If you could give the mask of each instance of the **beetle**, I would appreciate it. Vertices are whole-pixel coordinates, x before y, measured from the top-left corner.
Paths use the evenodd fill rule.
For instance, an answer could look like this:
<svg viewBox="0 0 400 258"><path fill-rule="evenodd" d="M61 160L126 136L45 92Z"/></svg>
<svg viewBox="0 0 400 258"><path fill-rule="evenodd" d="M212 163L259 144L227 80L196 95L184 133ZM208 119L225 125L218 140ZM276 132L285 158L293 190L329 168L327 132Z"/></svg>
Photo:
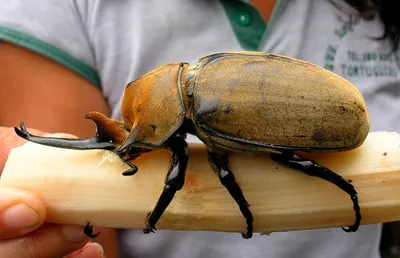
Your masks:
<svg viewBox="0 0 400 258"><path fill-rule="evenodd" d="M369 114L363 97L355 86L343 78L317 65L301 60L271 53L250 51L211 53L199 59L197 63L191 64L183 62L170 63L156 68L126 85L121 108L122 121L111 119L98 112L90 112L84 117L93 121L96 127L96 135L87 139L69 139L34 136L27 131L23 122L15 130L20 137L33 142L55 147L84 150L93 149L104 149L116 153L129 167L124 176L134 175L139 169L131 162L143 153L159 148L169 149L172 154L163 190L154 208L146 217L144 233L154 232L156 224L178 191L183 188L188 160L188 145L186 141L187 134L194 134L207 146L208 160L214 173L236 202L246 221L247 230L242 234L243 238L251 238L253 234L253 217L248 203L229 166L229 154L233 152L252 155L257 154L268 155L276 162L335 184L350 196L355 214L354 224L342 229L347 232L357 232L362 217L358 201L358 194L351 182L329 169L320 165L313 160L302 158L300 152L334 152L351 150L360 146L367 137L370 127ZM93 237L92 229L88 224L85 228L86 234Z"/></svg>

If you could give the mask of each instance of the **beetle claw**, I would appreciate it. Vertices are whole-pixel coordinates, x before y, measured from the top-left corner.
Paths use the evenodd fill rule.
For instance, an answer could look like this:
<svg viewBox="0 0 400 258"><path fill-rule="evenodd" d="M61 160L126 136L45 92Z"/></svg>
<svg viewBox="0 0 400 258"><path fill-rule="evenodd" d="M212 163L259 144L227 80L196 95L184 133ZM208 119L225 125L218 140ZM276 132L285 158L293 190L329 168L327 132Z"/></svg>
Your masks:
<svg viewBox="0 0 400 258"><path fill-rule="evenodd" d="M145 227L147 228L143 229L143 233L145 234L149 234L150 232L155 233L155 228L149 227Z"/></svg>
<svg viewBox="0 0 400 258"><path fill-rule="evenodd" d="M131 168L127 170L122 173L123 176L133 176L135 173L136 175L136 173L138 169Z"/></svg>
<svg viewBox="0 0 400 258"><path fill-rule="evenodd" d="M144 230L143 228L143 233L145 234L149 234L150 232L155 233L155 230L157 230L155 226L156 225L151 225L149 221L149 217L151 213L150 211L147 216L145 224L146 224L146 228Z"/></svg>
<svg viewBox="0 0 400 258"><path fill-rule="evenodd" d="M242 233L242 237L245 239L249 239L252 238L253 234L250 232L246 232L248 233Z"/></svg>
<svg viewBox="0 0 400 258"><path fill-rule="evenodd" d="M356 224L351 226L350 226L346 228L344 227L341 228L346 232L356 232L358 230L359 226L360 225Z"/></svg>
<svg viewBox="0 0 400 258"><path fill-rule="evenodd" d="M122 173L123 176L131 176L135 174L136 174L136 173L138 170L137 166L135 166L135 165L128 161L126 161L126 163L130 168Z"/></svg>
<svg viewBox="0 0 400 258"><path fill-rule="evenodd" d="M90 224L88 221L84 228L84 234L88 236L90 238L95 238L101 233L99 232L94 234L93 231L93 226L91 225Z"/></svg>

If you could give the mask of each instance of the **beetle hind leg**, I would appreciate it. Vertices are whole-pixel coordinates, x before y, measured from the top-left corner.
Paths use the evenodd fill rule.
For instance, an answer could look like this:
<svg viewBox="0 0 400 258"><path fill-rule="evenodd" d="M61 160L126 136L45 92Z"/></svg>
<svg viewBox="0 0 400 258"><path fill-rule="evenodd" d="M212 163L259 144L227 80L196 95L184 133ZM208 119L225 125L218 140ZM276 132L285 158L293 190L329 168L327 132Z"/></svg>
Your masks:
<svg viewBox="0 0 400 258"><path fill-rule="evenodd" d="M346 232L355 232L358 230L362 216L361 215L360 208L358 202L358 196L357 192L352 184L346 180L341 176L330 170L318 164L314 160L303 159L293 153L287 153L283 154L272 154L271 157L274 160L291 168L299 170L311 176L315 176L325 180L332 183L350 195L351 200L352 200L356 218L355 223L347 228L341 228Z"/></svg>
<svg viewBox="0 0 400 258"><path fill-rule="evenodd" d="M208 150L208 156L209 162L215 174L217 174L221 182L239 206L241 212L246 219L247 227L247 232L242 234L243 238L248 239L252 237L253 233L253 217L251 212L249 209L249 205L244 196L242 191L236 181L234 176L232 172L228 166L228 159L227 155L214 153Z"/></svg>

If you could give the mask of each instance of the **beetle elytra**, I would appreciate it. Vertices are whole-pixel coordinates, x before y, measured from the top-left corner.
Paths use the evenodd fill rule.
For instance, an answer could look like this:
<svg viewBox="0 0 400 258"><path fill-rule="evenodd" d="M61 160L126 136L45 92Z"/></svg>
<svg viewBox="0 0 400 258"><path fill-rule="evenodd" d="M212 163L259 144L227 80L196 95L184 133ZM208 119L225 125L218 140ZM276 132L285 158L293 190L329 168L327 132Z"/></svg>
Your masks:
<svg viewBox="0 0 400 258"><path fill-rule="evenodd" d="M138 169L132 162L142 153L158 148L170 149L172 155L163 191L153 210L146 218L144 233L154 232L157 222L172 200L176 192L183 188L188 158L188 145L186 141L187 134L192 134L198 137L206 146L211 167L238 205L247 223L247 231L241 235L245 238L251 238L253 233L253 217L246 199L229 167L229 153L234 152L269 155L275 161L313 176L317 176L334 184L351 196L356 218L354 224L343 229L348 232L357 231L361 220L361 213L358 201L357 192L352 184L334 172L318 164L312 160L301 158L299 152L335 152L353 149L361 145L367 137L370 127L369 115L362 95L351 83L337 75L316 65L296 59L269 53L257 52L228 52L213 54L200 58L196 64L190 64L181 62L168 64L157 68L129 83L125 88L121 110L123 121L111 119L98 112L87 113L86 118L92 120L96 126L97 135L88 139L65 139L33 136L29 133L21 121L21 129L15 128L17 134L30 141L50 146L74 149L104 149L114 152L129 165L130 169L124 172L125 176L134 175ZM89 235L93 236L87 225L86 230Z"/></svg>

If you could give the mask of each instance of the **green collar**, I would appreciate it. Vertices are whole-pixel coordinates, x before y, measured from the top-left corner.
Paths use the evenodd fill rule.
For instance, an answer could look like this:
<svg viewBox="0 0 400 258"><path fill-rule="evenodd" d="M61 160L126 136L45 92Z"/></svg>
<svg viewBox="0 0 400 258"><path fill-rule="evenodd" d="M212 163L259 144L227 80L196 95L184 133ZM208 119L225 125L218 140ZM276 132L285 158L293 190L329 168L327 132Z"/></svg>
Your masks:
<svg viewBox="0 0 400 258"><path fill-rule="evenodd" d="M278 0L272 14L268 27L262 16L256 7L249 3L245 0L220 0L221 3L226 13L237 39L241 46L245 50L259 50L262 46L263 40L268 32L273 23L274 22L277 10L280 6L281 1Z"/></svg>

